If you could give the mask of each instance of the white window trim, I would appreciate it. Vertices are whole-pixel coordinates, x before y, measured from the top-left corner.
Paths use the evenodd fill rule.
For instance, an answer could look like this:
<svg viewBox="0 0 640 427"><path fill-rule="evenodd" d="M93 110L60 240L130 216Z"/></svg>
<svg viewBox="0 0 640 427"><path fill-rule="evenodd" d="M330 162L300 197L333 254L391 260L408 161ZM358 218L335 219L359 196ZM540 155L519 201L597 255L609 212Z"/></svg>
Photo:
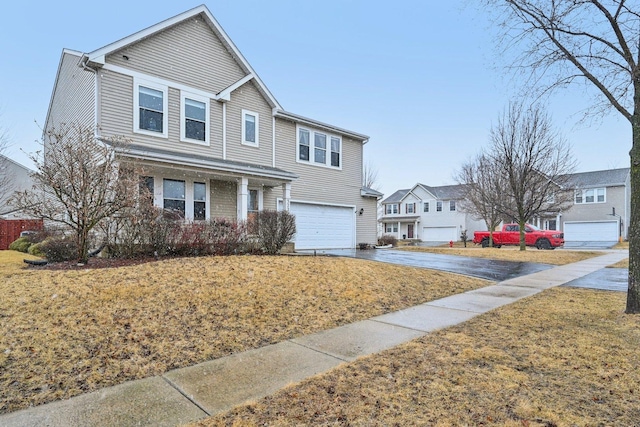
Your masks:
<svg viewBox="0 0 640 427"><path fill-rule="evenodd" d="M426 201L428 202L423 202L423 213L430 213L431 208L430 203L430 202Z"/></svg>
<svg viewBox="0 0 640 427"><path fill-rule="evenodd" d="M574 205L582 205L589 204L587 205L595 204L599 204L606 203L607 199L607 187L599 187L595 188L576 189L574 193ZM593 194L594 202L586 202L586 194L588 190L593 190ZM604 190L604 201L598 201L598 190ZM578 193L581 194L582 199L581 203L576 201L576 196Z"/></svg>
<svg viewBox="0 0 640 427"><path fill-rule="evenodd" d="M185 221L194 221L194 182L205 183L205 220L210 220L211 203L210 192L210 184L208 179L179 177L171 175L169 176L154 176L154 205L159 208L164 208L164 188L163 184L165 179L171 180L184 181L185 183Z"/></svg>
<svg viewBox="0 0 640 427"><path fill-rule="evenodd" d="M133 132L136 133L157 137L168 138L168 95L169 93L168 86L163 85L150 81L137 78L134 78L134 92L133 96L134 100L133 104ZM139 97L140 89L139 91L140 86L145 87L163 92L163 132L148 131L139 127L140 113Z"/></svg>
<svg viewBox="0 0 640 427"><path fill-rule="evenodd" d="M343 139L340 135L329 133L325 131L316 130L310 127L298 125L296 125L296 162L298 163L337 170L342 170L342 166L344 162L343 151L344 153L343 144ZM325 163L321 163L315 162L315 135L317 132L326 136L325 159ZM300 141L299 137L301 128L309 132L309 160L300 160ZM337 138L340 142L340 149L339 153L340 161L340 166L331 166L331 138Z"/></svg>
<svg viewBox="0 0 640 427"><path fill-rule="evenodd" d="M192 93L181 91L180 114L180 141L185 142L208 146L210 145L210 99ZM188 138L186 136L186 125L185 102L186 99L190 99L196 101L201 102L205 104L205 139L204 141Z"/></svg>
<svg viewBox="0 0 640 427"><path fill-rule="evenodd" d="M241 139L241 143L248 146L255 147L259 147L259 114L255 112L248 110L242 109L241 120L241 132L242 134ZM246 115L250 115L255 117L255 142L249 141L246 140L246 134L245 119Z"/></svg>
<svg viewBox="0 0 640 427"><path fill-rule="evenodd" d="M449 211L451 212L455 212L456 210L456 202L455 200L451 200L450 202L449 200Z"/></svg>
<svg viewBox="0 0 640 427"><path fill-rule="evenodd" d="M249 190L253 190L257 191L258 199L258 211L263 211L264 209L263 203L264 201L264 193L262 188L258 187L253 187L249 186L247 189L247 195L249 194ZM248 199L247 201L247 207L248 205Z"/></svg>
<svg viewBox="0 0 640 427"><path fill-rule="evenodd" d="M444 210L444 203L441 201L436 201L436 212L443 212Z"/></svg>

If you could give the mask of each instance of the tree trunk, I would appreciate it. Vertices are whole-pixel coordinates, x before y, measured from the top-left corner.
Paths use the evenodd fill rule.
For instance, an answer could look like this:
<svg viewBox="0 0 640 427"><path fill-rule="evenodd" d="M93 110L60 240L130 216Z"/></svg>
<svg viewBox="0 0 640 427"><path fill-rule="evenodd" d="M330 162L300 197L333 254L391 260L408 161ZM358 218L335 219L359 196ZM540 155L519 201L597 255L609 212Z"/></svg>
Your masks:
<svg viewBox="0 0 640 427"><path fill-rule="evenodd" d="M635 314L640 313L640 261L639 257L640 253L640 151L640 111L638 107L638 99L636 99L636 106L632 119L632 132L633 144L630 153L630 164L631 206L628 236L629 244L629 268L628 287L626 313L631 314ZM636 98L640 95L640 91L636 87Z"/></svg>
<svg viewBox="0 0 640 427"><path fill-rule="evenodd" d="M526 222L522 221L519 221L519 250L521 251L525 251L526 249L525 227Z"/></svg>

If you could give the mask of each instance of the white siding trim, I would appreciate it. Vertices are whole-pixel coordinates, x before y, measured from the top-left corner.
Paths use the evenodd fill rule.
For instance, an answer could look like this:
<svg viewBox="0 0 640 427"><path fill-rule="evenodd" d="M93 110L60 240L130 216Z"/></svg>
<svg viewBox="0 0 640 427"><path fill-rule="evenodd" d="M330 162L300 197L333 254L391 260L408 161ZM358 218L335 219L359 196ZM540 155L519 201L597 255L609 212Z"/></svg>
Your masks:
<svg viewBox="0 0 640 427"><path fill-rule="evenodd" d="M168 108L168 101L169 91L167 86L155 83L157 82L134 78L133 91L133 132L161 138L168 138L168 124L169 122L168 117L169 113ZM162 132L155 132L139 128L140 113L139 98L139 87L142 86L163 92L163 127Z"/></svg>
<svg viewBox="0 0 640 427"><path fill-rule="evenodd" d="M211 119L210 114L210 98L201 96L184 91L180 91L180 141L190 143L209 146L210 144L210 123ZM196 101L201 102L205 104L205 140L203 141L192 139L186 137L186 128L185 101L187 98Z"/></svg>
<svg viewBox="0 0 640 427"><path fill-rule="evenodd" d="M251 147L259 148L259 131L260 127L259 120L259 113L250 110L242 109L241 112L241 144ZM255 122L254 137L255 141L247 141L246 136L246 116L254 116Z"/></svg>

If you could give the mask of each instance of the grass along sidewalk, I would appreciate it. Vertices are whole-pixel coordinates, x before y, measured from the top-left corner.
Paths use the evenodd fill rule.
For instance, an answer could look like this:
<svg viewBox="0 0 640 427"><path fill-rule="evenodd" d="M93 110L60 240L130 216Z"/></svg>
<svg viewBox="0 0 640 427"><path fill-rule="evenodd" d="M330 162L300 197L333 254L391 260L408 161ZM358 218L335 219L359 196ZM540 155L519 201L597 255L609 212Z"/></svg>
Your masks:
<svg viewBox="0 0 640 427"><path fill-rule="evenodd" d="M0 414L69 397L127 381L156 375L174 369L342 325L488 285L488 281L447 273L358 260L329 257L250 256L182 258L117 268L58 271L25 268L25 254L9 251L0 251Z"/></svg>
<svg viewBox="0 0 640 427"><path fill-rule="evenodd" d="M313 425L386 426L394 425L467 426L638 426L640 416L640 316L623 314L625 293L565 288L555 288L477 317L460 325L442 330L384 352L342 365L327 373L289 387L253 404L240 407L192 425L202 427L225 426L309 426Z"/></svg>

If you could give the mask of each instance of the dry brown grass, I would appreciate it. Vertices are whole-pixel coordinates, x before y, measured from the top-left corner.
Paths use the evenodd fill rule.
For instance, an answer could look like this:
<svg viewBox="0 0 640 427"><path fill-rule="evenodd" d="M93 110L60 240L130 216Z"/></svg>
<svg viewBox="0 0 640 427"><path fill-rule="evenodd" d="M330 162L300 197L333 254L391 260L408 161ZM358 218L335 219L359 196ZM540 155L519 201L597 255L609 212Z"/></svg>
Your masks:
<svg viewBox="0 0 640 427"><path fill-rule="evenodd" d="M525 251L520 251L518 247L512 246L507 246L499 248L482 248L468 243L469 247L465 248L460 244L456 244L453 248L445 247L434 247L406 246L397 248L405 251L424 252L471 257L478 257L490 259L510 261L542 263L557 265L562 265L579 261L604 254L602 252L592 251L547 250L540 250L533 248L529 248Z"/></svg>
<svg viewBox="0 0 640 427"><path fill-rule="evenodd" d="M199 426L308 426L312 425L387 426L427 425L432 426L640 426L640 316L623 315L625 294L570 288L556 288L478 317L466 323L440 331L382 353L364 358L283 390L254 404L241 407L195 424Z"/></svg>
<svg viewBox="0 0 640 427"><path fill-rule="evenodd" d="M26 255L11 251L0 251L0 413L69 397L126 381L160 374L167 371L341 325L487 285L487 281L446 273L350 259L321 257L268 257L248 256L175 259L119 268L60 271L25 269L22 260Z"/></svg>

